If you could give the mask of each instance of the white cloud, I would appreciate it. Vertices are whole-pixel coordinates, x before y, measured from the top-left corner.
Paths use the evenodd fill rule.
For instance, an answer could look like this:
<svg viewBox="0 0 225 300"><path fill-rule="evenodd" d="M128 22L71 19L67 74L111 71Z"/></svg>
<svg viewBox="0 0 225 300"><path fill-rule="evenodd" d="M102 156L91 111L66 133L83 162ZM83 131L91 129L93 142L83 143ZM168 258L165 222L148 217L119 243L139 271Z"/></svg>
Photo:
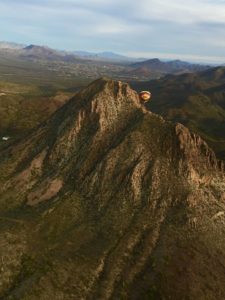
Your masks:
<svg viewBox="0 0 225 300"><path fill-rule="evenodd" d="M225 3L216 1L212 2L207 1L203 0L191 0L187 1L183 0L170 0L172 1L164 0L139 0L136 8L136 12L139 18L142 18L146 20L157 20L175 22L183 24L199 23L204 22L218 22L225 23Z"/></svg>
<svg viewBox="0 0 225 300"><path fill-rule="evenodd" d="M184 23L215 22L225 23L225 1L217 0L212 1L206 0L137 0L78 0L41 0L37 1L27 0L9 0L0 4L8 7L12 6L16 7L27 7L27 9L35 8L36 9L41 9L45 11L49 8L48 13L49 11L56 12L66 12L69 14L77 9L81 9L94 12L98 14L103 14L120 18L125 18L127 21L137 19L144 21L155 20Z"/></svg>
<svg viewBox="0 0 225 300"><path fill-rule="evenodd" d="M24 42L24 39L33 43L48 44L52 47L89 50L109 50L127 53L131 52L141 56L158 56L166 54L172 58L176 57L199 60L200 56L206 59L221 59L225 50L225 1L215 0L191 0L187 1L181 0L77 0L10 0L0 1L0 25L2 38L14 40Z"/></svg>

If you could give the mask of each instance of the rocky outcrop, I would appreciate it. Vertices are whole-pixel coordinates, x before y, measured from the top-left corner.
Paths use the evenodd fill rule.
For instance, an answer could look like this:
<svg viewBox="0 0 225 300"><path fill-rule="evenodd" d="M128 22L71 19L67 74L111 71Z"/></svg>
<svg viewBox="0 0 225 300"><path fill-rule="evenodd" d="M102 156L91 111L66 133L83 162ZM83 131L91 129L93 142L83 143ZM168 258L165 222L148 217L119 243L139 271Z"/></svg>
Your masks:
<svg viewBox="0 0 225 300"><path fill-rule="evenodd" d="M202 139L180 124L173 124L148 111L140 101L137 94L127 84L104 78L94 82L72 99L22 142L3 151L0 160L1 174L0 201L0 220L4 224L2 232L16 233L18 237L16 244L23 254L12 258L17 272L13 273L9 264L3 276L8 283L0 286L0 295L6 299L13 297L17 299L188 299L221 299L225 296L223 286L223 269L225 265L224 240L223 235L225 203L224 195L225 191L224 170L222 164L217 161L213 152ZM20 247L21 240L26 241L26 247ZM191 284L192 280L198 283L197 287ZM0 243L5 243L5 239L2 235Z"/></svg>

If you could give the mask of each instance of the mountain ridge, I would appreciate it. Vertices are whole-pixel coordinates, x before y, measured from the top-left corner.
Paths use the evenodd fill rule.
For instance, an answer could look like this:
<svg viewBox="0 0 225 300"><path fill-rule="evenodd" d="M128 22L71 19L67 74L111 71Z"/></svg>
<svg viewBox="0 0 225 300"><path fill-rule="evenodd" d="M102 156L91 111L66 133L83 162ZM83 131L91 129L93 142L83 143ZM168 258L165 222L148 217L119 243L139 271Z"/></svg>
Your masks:
<svg viewBox="0 0 225 300"><path fill-rule="evenodd" d="M197 64L186 62L180 60L162 61L161 60L157 58L152 58L154 59L149 59L144 61L131 64L131 67L136 68L141 68L143 67L149 69L149 71L160 71L166 74L168 73L175 74L193 72L198 71L202 71L210 68L209 67L209 66Z"/></svg>
<svg viewBox="0 0 225 300"><path fill-rule="evenodd" d="M7 250L7 259L0 260L2 284L0 288L0 296L7 300L13 297L20 300L31 299L121 299L181 299L187 297L194 299L224 296L223 273L225 262L223 227L223 213L221 219L218 213L225 210L225 202L224 165L217 160L214 153L198 135L192 133L182 125L169 122L147 110L135 91L130 88L128 84L103 77L89 85L70 100L21 142L11 145L0 153L0 220L1 224L0 249ZM210 271L214 265L213 276ZM198 285L190 284L195 281Z"/></svg>
<svg viewBox="0 0 225 300"><path fill-rule="evenodd" d="M181 123L202 136L214 150L219 158L224 159L225 147L225 125L224 121L225 117L225 104L224 89L225 67L217 67L204 71L195 73L178 75L168 75L161 79L156 81L152 81L135 83L131 84L137 91L141 91L143 89L151 90L154 98L148 105L150 110L161 115L168 120Z"/></svg>

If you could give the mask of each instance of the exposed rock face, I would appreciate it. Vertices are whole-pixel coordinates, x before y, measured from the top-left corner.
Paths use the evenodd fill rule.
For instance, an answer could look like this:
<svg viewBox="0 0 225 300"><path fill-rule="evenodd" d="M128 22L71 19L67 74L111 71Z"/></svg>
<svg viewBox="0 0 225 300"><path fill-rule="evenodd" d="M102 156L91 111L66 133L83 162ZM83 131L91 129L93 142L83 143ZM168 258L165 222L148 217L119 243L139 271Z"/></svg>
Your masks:
<svg viewBox="0 0 225 300"><path fill-rule="evenodd" d="M24 140L1 153L0 164L0 220L1 224L0 253L2 257L2 281L0 287L0 296L4 299L185 299L225 299L224 283L225 251L224 224L225 196L224 166L217 161L213 152L202 139L180 124L172 124L146 110L139 100L137 95L127 84L103 78L93 83L81 92L55 113L49 121L43 124ZM8 235L13 241L18 254L12 253Z"/></svg>

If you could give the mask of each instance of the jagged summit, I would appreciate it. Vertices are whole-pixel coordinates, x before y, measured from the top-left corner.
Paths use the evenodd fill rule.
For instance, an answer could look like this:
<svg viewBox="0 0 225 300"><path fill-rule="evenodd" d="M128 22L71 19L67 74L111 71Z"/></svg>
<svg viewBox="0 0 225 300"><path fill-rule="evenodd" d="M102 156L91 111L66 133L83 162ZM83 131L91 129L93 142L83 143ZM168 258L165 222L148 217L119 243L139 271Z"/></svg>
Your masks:
<svg viewBox="0 0 225 300"><path fill-rule="evenodd" d="M128 84L106 78L101 78L82 90L23 141L3 151L0 157L0 221L4 224L0 238L0 249L7 249L9 264L2 260L0 296L4 298L28 299L150 299L181 299L187 297L191 299L225 299L223 279L223 271L225 242L223 238L223 216L225 212L225 190L223 166L217 161L213 152L202 139L180 124L173 124L148 111ZM193 281L198 282L197 287L189 283ZM31 285L26 283L32 279Z"/></svg>

